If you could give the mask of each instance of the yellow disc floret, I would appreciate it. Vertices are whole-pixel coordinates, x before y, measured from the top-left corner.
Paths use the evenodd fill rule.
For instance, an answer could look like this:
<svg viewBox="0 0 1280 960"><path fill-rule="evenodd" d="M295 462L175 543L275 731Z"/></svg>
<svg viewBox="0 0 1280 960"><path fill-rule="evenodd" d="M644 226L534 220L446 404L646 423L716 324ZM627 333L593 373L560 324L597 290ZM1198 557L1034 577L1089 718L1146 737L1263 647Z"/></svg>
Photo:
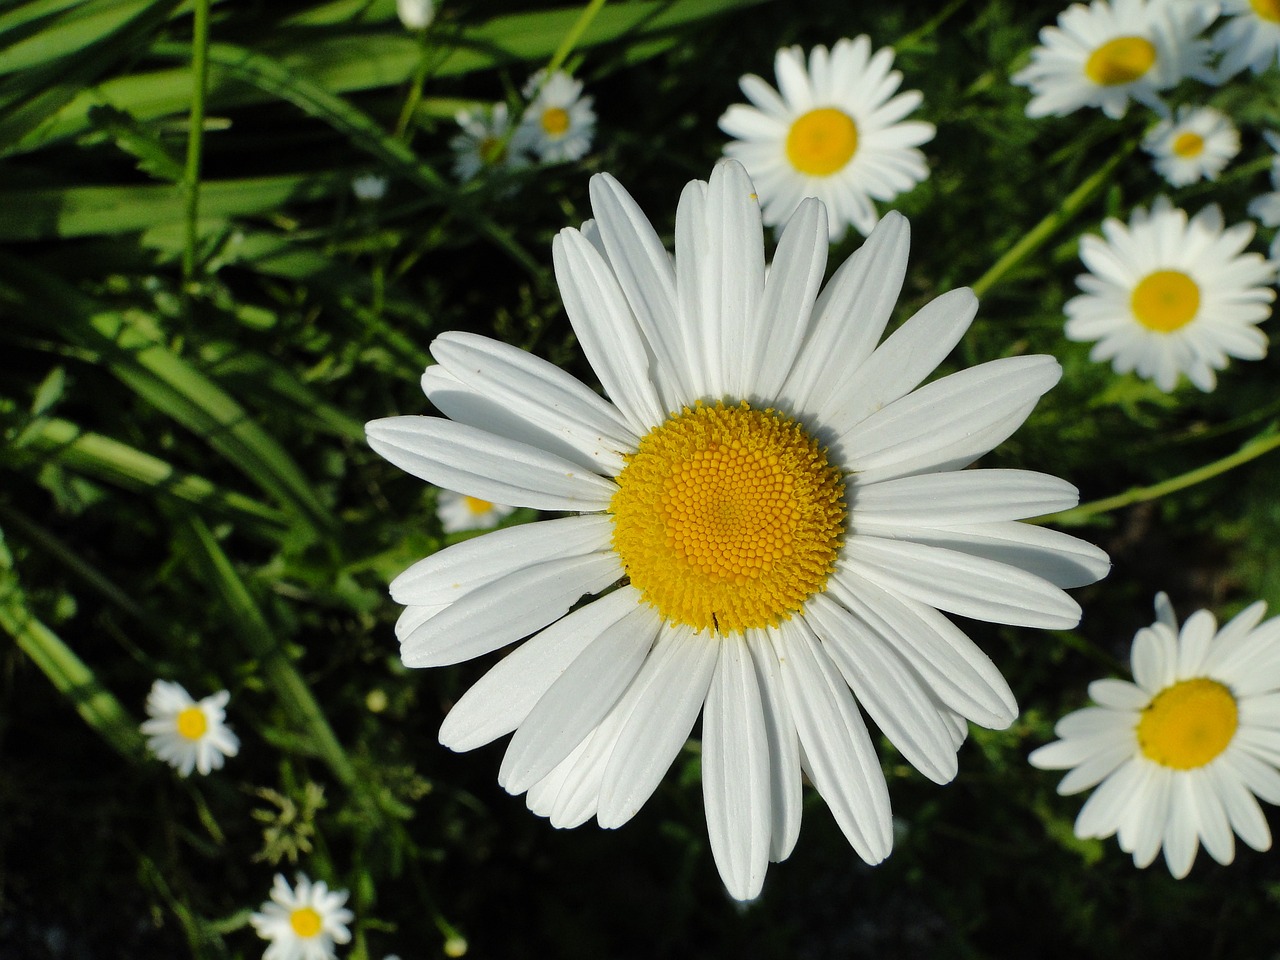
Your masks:
<svg viewBox="0 0 1280 960"><path fill-rule="evenodd" d="M1186 131L1177 136L1173 141L1171 149L1176 156L1186 159L1197 157L1203 152L1205 144L1203 137L1194 132Z"/></svg>
<svg viewBox="0 0 1280 960"><path fill-rule="evenodd" d="M570 117L567 111L559 107L550 107L541 112L540 123L544 132L550 136L559 136L564 134L570 126Z"/></svg>
<svg viewBox="0 0 1280 960"><path fill-rule="evenodd" d="M1280 23L1280 0L1250 0L1250 5L1258 17L1267 21Z"/></svg>
<svg viewBox="0 0 1280 960"><path fill-rule="evenodd" d="M1236 699L1225 685L1207 678L1198 678L1178 682L1160 692L1142 712L1137 728L1138 745L1146 757L1163 766L1180 770L1199 768L1211 762L1227 748L1238 728L1238 708Z"/></svg>
<svg viewBox="0 0 1280 960"><path fill-rule="evenodd" d="M793 122L786 138L786 153L791 164L798 172L812 176L828 176L843 169L855 154L858 146L858 131L854 120L841 110L827 107L816 109L802 115Z"/></svg>
<svg viewBox="0 0 1280 960"><path fill-rule="evenodd" d="M294 933L301 938L308 939L316 937L321 932L322 922L319 913L313 908L308 906L293 910L290 914L290 925Z"/></svg>
<svg viewBox="0 0 1280 960"><path fill-rule="evenodd" d="M464 500L466 507L471 514L475 516L480 516L491 512L494 508L494 504L489 501L465 495Z"/></svg>
<svg viewBox="0 0 1280 960"><path fill-rule="evenodd" d="M610 509L614 517L613 544L633 585L666 620L724 634L780 623L799 610L810 596L824 589L842 543L845 515L843 474L827 460L825 451L797 422L773 410L757 410L743 402L736 407L698 404L672 416L643 437L619 476Z"/></svg>
<svg viewBox="0 0 1280 960"><path fill-rule="evenodd" d="M180 711L176 718L176 725L178 733L183 737L192 741L200 739L206 733L208 726L207 719L202 709L198 706L191 706Z"/></svg>
<svg viewBox="0 0 1280 960"><path fill-rule="evenodd" d="M1084 72L1091 81L1102 86L1116 86L1134 82L1146 74L1156 62L1156 48L1148 39L1138 36L1121 36L1103 43L1092 52L1085 63Z"/></svg>
<svg viewBox="0 0 1280 960"><path fill-rule="evenodd" d="M1198 314L1201 298L1200 289L1196 282L1184 272L1173 270L1158 270L1147 275L1135 287L1131 296L1131 309L1136 319L1142 326L1159 333L1171 333L1191 322Z"/></svg>

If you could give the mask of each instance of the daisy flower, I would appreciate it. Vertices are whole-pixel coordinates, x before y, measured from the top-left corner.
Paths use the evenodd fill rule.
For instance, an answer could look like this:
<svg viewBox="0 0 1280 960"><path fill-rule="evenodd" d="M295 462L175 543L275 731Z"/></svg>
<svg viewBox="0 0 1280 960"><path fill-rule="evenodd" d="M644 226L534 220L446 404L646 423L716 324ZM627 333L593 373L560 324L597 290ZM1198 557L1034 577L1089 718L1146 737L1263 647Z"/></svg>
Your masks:
<svg viewBox="0 0 1280 960"><path fill-rule="evenodd" d="M379 201L385 196L388 185L388 178L378 174L366 173L352 179L351 186L353 194L358 200L371 203Z"/></svg>
<svg viewBox="0 0 1280 960"><path fill-rule="evenodd" d="M204 776L223 766L226 758L238 754L239 740L225 724L225 708L231 695L225 689L196 702L180 684L156 679L148 695L145 708L149 718L141 724L141 730L147 737L147 747L155 756L169 764L185 777L195 770Z"/></svg>
<svg viewBox="0 0 1280 960"><path fill-rule="evenodd" d="M1267 337L1255 326L1270 316L1276 266L1256 253L1242 253L1255 232L1251 222L1225 229L1219 207L1208 205L1188 222L1187 214L1161 196L1148 211L1136 207L1127 226L1112 218L1102 224L1103 238L1088 234L1081 239L1080 257L1089 272L1076 278L1081 293L1066 303L1065 337L1074 341L1096 341L1089 358L1097 362L1110 361L1117 374L1134 371L1166 392L1173 391L1181 372L1202 392L1216 388L1215 370L1225 369L1229 357L1256 360L1266 355Z"/></svg>
<svg viewBox="0 0 1280 960"><path fill-rule="evenodd" d="M737 139L724 146L726 156L740 160L759 189L765 225L777 227L786 223L805 197L817 197L826 206L832 242L842 239L850 223L865 237L878 221L873 199L887 202L929 177L924 155L916 148L934 138L934 125L919 121L902 122L923 100L918 90L895 94L903 75L890 69L895 55L890 47L873 52L866 35L837 41L832 50L820 45L811 50L807 70L803 50L797 46L778 50L775 61L778 91L755 74L741 77L740 88L754 106L735 104L718 120L721 131Z"/></svg>
<svg viewBox="0 0 1280 960"><path fill-rule="evenodd" d="M1280 616L1260 624L1267 606L1262 601L1252 604L1219 630L1211 612L1200 609L1180 629L1167 595L1159 593L1155 602L1157 621L1135 635L1131 656L1134 683L1108 678L1090 683L1089 695L1098 704L1066 715L1056 726L1057 741L1033 751L1029 762L1041 769L1070 770L1057 789L1065 796L1098 785L1076 819L1075 832L1081 839L1117 836L1120 846L1141 869L1151 864L1162 848L1170 872L1179 879L1189 873L1200 842L1217 863L1230 864L1234 856L1233 832L1256 851L1268 850L1272 839L1257 797L1276 805L1280 798Z"/></svg>
<svg viewBox="0 0 1280 960"><path fill-rule="evenodd" d="M251 915L250 922L261 938L270 942L262 960L333 960L335 955L334 945L347 943L352 938L347 926L355 917L345 906L348 891L330 891L324 881L311 881L302 873L296 875L296 886L291 888L283 875L276 873L269 901L263 903L259 911Z"/></svg>
<svg viewBox="0 0 1280 960"><path fill-rule="evenodd" d="M1213 180L1240 151L1240 138L1237 129L1226 115L1211 107L1179 107L1175 116L1160 121L1144 136L1143 149L1153 156L1155 169L1173 186L1184 186L1202 179Z"/></svg>
<svg viewBox="0 0 1280 960"><path fill-rule="evenodd" d="M444 532L449 533L493 528L514 511L514 507L504 505L442 489L437 496L437 513Z"/></svg>
<svg viewBox="0 0 1280 960"><path fill-rule="evenodd" d="M1220 79L1226 79L1248 68L1255 74L1262 73L1280 60L1280 0L1223 0L1221 10L1228 18L1214 34L1212 41L1213 48L1223 55L1218 67Z"/></svg>
<svg viewBox="0 0 1280 960"><path fill-rule="evenodd" d="M396 7L398 16L404 26L410 30L421 30L430 25L434 18L435 8L434 0L396 0Z"/></svg>
<svg viewBox="0 0 1280 960"><path fill-rule="evenodd" d="M1089 5L1074 3L1058 17L1057 26L1044 27L1039 34L1041 44L1032 51L1032 63L1012 77L1014 83L1029 87L1034 94L1025 111L1029 117L1061 116L1086 106L1100 107L1107 116L1117 120L1125 114L1130 98L1164 112L1159 92L1172 87L1189 75L1209 82L1215 78L1207 66L1208 41L1196 37L1215 16L1216 5L1162 0L1095 0Z"/></svg>
<svg viewBox="0 0 1280 960"><path fill-rule="evenodd" d="M542 71L531 78L523 93L532 100L524 115L522 126L524 138L543 163L578 160L590 150L596 117L592 107L593 97L582 95L583 83L562 71L556 71L548 80Z"/></svg>
<svg viewBox="0 0 1280 960"><path fill-rule="evenodd" d="M1273 191L1259 196L1250 202L1248 209L1249 214L1267 227L1272 228L1280 226L1280 135L1270 132L1263 134L1276 154L1273 158L1270 176ZM1272 240L1270 251L1271 261L1280 261L1280 232Z"/></svg>
<svg viewBox="0 0 1280 960"><path fill-rule="evenodd" d="M453 420L409 415L370 422L366 430L372 449L420 478L483 498L570 515L482 535L418 561L391 584L392 597L407 606L396 626L405 665L424 668L469 660L531 635L457 701L440 730L442 744L467 751L512 732L498 782L558 827L624 824L647 802L702 714L702 781L711 852L732 897L756 897L769 863L789 856L800 827L802 770L819 790L857 854L874 864L890 853L892 830L888 789L858 704L912 765L938 784L954 778L967 720L1001 729L1017 715L1013 694L991 661L940 609L969 618L1046 628L1074 626L1081 611L1062 588L1093 582L1109 569L1105 553L1071 536L1015 521L1070 507L1076 488L1051 476L1018 470L961 470L1012 433L1062 373L1046 355L998 359L919 386L962 337L978 307L967 288L939 296L877 347L903 282L909 243L907 221L891 212L819 294L829 245L824 206L806 199L788 224L767 272L757 191L741 165L729 160L685 188L676 214L674 259L629 194L607 173L591 179L592 222L562 231L552 244L555 271L571 324L612 403L555 366L518 348L463 332L436 338L422 384L430 401Z"/></svg>
<svg viewBox="0 0 1280 960"><path fill-rule="evenodd" d="M498 168L509 170L521 169L529 165L527 134L520 128L513 127L506 102L497 102L491 106L459 111L455 117L462 131L451 139L450 145L455 154L454 173L459 180L464 182L474 179L482 170Z"/></svg>

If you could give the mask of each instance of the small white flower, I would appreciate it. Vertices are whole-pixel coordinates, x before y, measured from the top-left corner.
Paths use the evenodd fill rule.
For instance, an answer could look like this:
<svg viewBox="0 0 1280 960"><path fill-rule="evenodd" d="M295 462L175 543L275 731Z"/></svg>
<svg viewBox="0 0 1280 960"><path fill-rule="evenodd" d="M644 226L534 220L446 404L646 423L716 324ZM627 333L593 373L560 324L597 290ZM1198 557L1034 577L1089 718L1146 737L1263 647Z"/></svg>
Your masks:
<svg viewBox="0 0 1280 960"><path fill-rule="evenodd" d="M450 533L493 528L514 511L514 507L504 505L442 489L437 495L437 514L445 533Z"/></svg>
<svg viewBox="0 0 1280 960"><path fill-rule="evenodd" d="M1273 191L1254 198L1248 206L1248 213L1265 226L1271 228L1280 226L1280 135L1270 132L1263 134L1276 154L1272 159L1271 180ZM1270 248L1270 260L1280 262L1280 233L1277 233Z"/></svg>
<svg viewBox="0 0 1280 960"><path fill-rule="evenodd" d="M376 202L385 196L388 185L387 177L371 173L367 173L353 178L351 185L352 192L357 199L366 202Z"/></svg>
<svg viewBox="0 0 1280 960"><path fill-rule="evenodd" d="M1280 0L1223 0L1222 13L1230 18L1213 34L1213 48L1223 54L1219 67L1219 77L1223 79L1233 76L1246 68L1257 74L1275 65L1280 57Z"/></svg>
<svg viewBox="0 0 1280 960"><path fill-rule="evenodd" d="M516 170L529 166L527 134L518 127L513 127L506 102L498 102L491 106L459 111L455 117L462 131L453 137L449 144L455 153L454 170L456 177L463 182L473 179L484 169Z"/></svg>
<svg viewBox="0 0 1280 960"><path fill-rule="evenodd" d="M1163 119L1147 133L1143 141L1143 149L1153 156L1155 169L1173 186L1184 186L1202 179L1213 180L1240 151L1240 138L1237 129L1226 115L1211 107L1178 107L1176 117Z"/></svg>
<svg viewBox="0 0 1280 960"><path fill-rule="evenodd" d="M1046 26L1039 33L1041 44L1032 51L1032 63L1012 77L1013 82L1031 88L1033 96L1026 109L1028 117L1063 116L1085 106L1099 107L1113 120L1124 116L1130 98L1165 112L1158 92L1171 88L1188 75L1211 83L1215 76L1207 66L1208 42L1197 36L1214 17L1216 6L1167 0L1095 0L1088 6L1076 2L1060 15L1056 26Z"/></svg>
<svg viewBox="0 0 1280 960"><path fill-rule="evenodd" d="M547 80L542 71L531 78L525 89L525 96L533 99L523 116L522 125L525 139L543 163L578 160L590 150L596 119L591 96L582 96L583 84L562 71L557 71Z"/></svg>
<svg viewBox="0 0 1280 960"><path fill-rule="evenodd" d="M1076 278L1082 293L1066 303L1066 337L1076 341L1097 341L1089 356L1095 361L1110 361L1117 374L1134 371L1166 392L1173 390L1182 372L1202 391L1212 391L1216 384L1215 370L1225 369L1229 357L1256 360L1266 355L1267 338L1255 325L1270 317L1275 266L1256 253L1242 253L1254 235L1254 224L1246 222L1225 229L1219 207L1210 204L1188 222L1187 214L1160 196L1149 213L1143 207L1134 209L1128 226L1113 218L1101 225L1105 239L1089 234L1081 239L1080 257L1089 272Z"/></svg>
<svg viewBox="0 0 1280 960"><path fill-rule="evenodd" d="M403 25L410 30L418 30L425 29L434 20L435 8L434 0L397 0L397 13Z"/></svg>
<svg viewBox="0 0 1280 960"><path fill-rule="evenodd" d="M312 882L302 873L296 875L296 887L291 888L282 874L276 874L269 901L263 903L259 912L251 914L250 921L260 937L271 942L263 956L263 960L332 960L335 956L334 945L348 943L352 937L346 925L354 919L352 912L343 906L348 898L348 891L330 891L324 881Z"/></svg>
<svg viewBox="0 0 1280 960"><path fill-rule="evenodd" d="M145 708L149 718L141 724L141 731L147 735L147 747L153 754L173 767L185 778L195 769L203 776L223 766L226 757L235 756L240 748L238 739L225 724L225 707L229 701L229 692L224 690L196 702L180 684L156 679L148 695Z"/></svg>
<svg viewBox="0 0 1280 960"><path fill-rule="evenodd" d="M1059 740L1033 751L1028 761L1041 769L1070 770L1057 789L1065 796L1099 785L1078 814L1074 831L1080 838L1118 837L1119 845L1141 869L1151 864L1163 847L1166 863L1174 878L1188 875L1201 842L1212 858L1224 865L1234 861L1234 833L1255 850L1264 851L1271 847L1271 834L1257 798L1276 805L1280 798L1280 616L1260 624L1267 605L1259 600L1220 629L1208 610L1196 611L1180 629L1167 595L1159 593L1155 602L1157 621L1135 635L1131 656L1134 682L1106 678L1089 684L1089 696L1098 704L1066 715L1054 728Z"/></svg>
<svg viewBox="0 0 1280 960"><path fill-rule="evenodd" d="M718 122L722 131L737 139L725 145L724 154L743 163L759 191L764 225L778 227L786 223L804 198L815 197L826 205L831 241L841 239L850 223L865 237L879 220L873 200L887 202L929 177L924 155L917 147L934 139L934 125L920 121L901 121L922 103L918 90L895 95L903 76L891 68L895 52L886 46L872 54L870 40L864 35L852 40L840 39L829 52L824 45L812 48L807 67L801 47L780 48L774 60L778 91L757 75L741 77L740 88L753 105L732 104Z"/></svg>

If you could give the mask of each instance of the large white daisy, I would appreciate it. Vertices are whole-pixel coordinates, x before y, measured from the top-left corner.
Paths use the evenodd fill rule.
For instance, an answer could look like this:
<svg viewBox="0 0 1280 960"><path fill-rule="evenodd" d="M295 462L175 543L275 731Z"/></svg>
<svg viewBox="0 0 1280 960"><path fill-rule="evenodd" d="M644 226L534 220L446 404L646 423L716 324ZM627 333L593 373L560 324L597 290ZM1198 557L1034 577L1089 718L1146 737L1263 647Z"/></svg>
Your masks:
<svg viewBox="0 0 1280 960"><path fill-rule="evenodd" d="M1185 186L1202 179L1213 180L1240 151L1240 135L1230 118L1214 108L1183 106L1178 108L1175 116L1162 120L1150 129L1143 140L1143 149L1152 155L1154 168L1172 186Z"/></svg>
<svg viewBox="0 0 1280 960"><path fill-rule="evenodd" d="M295 887L290 887L283 875L276 873L269 900L250 916L250 922L260 937L271 942L263 956L264 960L335 960L335 944L346 944L352 936L347 926L355 916L344 905L348 898L348 891L331 891L324 881L310 881L305 874L297 874Z"/></svg>
<svg viewBox="0 0 1280 960"><path fill-rule="evenodd" d="M1256 253L1242 253L1254 235L1254 224L1246 222L1225 229L1221 212L1216 205L1207 206L1191 219L1162 195L1149 211L1136 207L1127 226L1112 217L1102 223L1104 238L1088 234L1081 239L1080 256L1089 273L1078 276L1076 283L1083 292L1066 303L1066 338L1077 341L1097 341L1089 356L1095 361L1110 361L1116 373L1135 372L1170 393L1182 372L1202 392L1215 389L1215 370L1225 369L1229 357L1256 360L1266 355L1267 337L1255 326L1270 316L1276 265Z"/></svg>
<svg viewBox="0 0 1280 960"><path fill-rule="evenodd" d="M1162 848L1170 872L1179 879L1189 873L1200 842L1215 860L1226 865L1234 859L1233 832L1257 851L1271 847L1270 829L1255 796L1275 805L1280 799L1280 616L1260 624L1267 605L1255 602L1219 630L1212 614L1204 609L1193 614L1180 629L1167 595L1156 596L1157 621L1135 635L1131 657L1134 683L1108 678L1090 683L1089 695L1098 704L1066 715L1054 729L1060 740L1033 751L1029 761L1039 769L1070 770L1057 789L1064 796L1101 784L1081 809L1074 828L1081 838L1117 836L1121 849L1132 854L1137 867L1148 867Z"/></svg>
<svg viewBox="0 0 1280 960"><path fill-rule="evenodd" d="M1058 17L1057 25L1044 27L1039 34L1041 44L1032 51L1032 63L1011 78L1015 83L1029 87L1034 95L1026 109L1028 117L1061 116L1086 106L1100 107L1107 116L1117 119L1124 115L1130 98L1164 111L1158 92L1171 88L1188 75L1209 82L1216 76L1207 65L1209 42L1197 37L1215 16L1215 5L1165 0L1095 0L1089 5L1074 3Z"/></svg>
<svg viewBox="0 0 1280 960"><path fill-rule="evenodd" d="M901 122L922 102L918 90L894 95L903 77L891 68L895 52L885 47L872 54L870 40L866 35L837 41L829 53L824 45L812 49L807 70L803 50L797 46L778 50L774 64L779 91L754 74L741 77L740 88L754 106L733 104L718 121L722 131L738 139L725 145L725 154L743 163L760 192L765 225L784 225L805 197L816 197L826 205L832 241L842 238L849 223L865 236L878 221L873 200L890 201L929 176L924 156L917 147L935 137L934 125L920 121Z"/></svg>
<svg viewBox="0 0 1280 960"><path fill-rule="evenodd" d="M513 731L498 781L557 826L624 824L652 794L702 714L702 780L712 855L732 896L744 899L759 893L768 861L788 857L800 826L802 769L821 793L856 852L871 864L888 856L892 835L887 787L858 704L908 760L936 783L954 778L967 720L998 729L1017 714L1011 691L988 657L940 611L997 622L1054 629L1076 624L1080 608L1061 588L1093 582L1109 569L1105 553L1073 537L1016 521L1072 506L1078 491L1057 478L1020 470L962 469L1012 433L1061 374L1051 357L1015 355L920 385L967 330L978 304L967 288L939 296L877 347L903 283L909 242L907 221L890 213L819 294L828 248L824 207L807 199L786 227L767 275L757 192L741 166L729 160L685 188L676 217L674 260L629 194L608 174L591 179L592 222L561 232L552 246L556 273L570 322L612 403L556 367L512 346L463 332L437 337L422 387L448 419L406 415L368 423L369 443L381 455L422 479L488 499L568 515L483 535L421 560L392 582L392 597L407 606L397 626L404 663L423 667L461 662L530 636L459 699L440 729L443 744L467 751Z"/></svg>
<svg viewBox="0 0 1280 960"><path fill-rule="evenodd" d="M141 730L147 737L147 748L157 757L176 769L181 776L189 776L194 769L204 776L223 766L227 757L235 756L239 750L239 740L225 723L225 709L230 697L229 691L222 690L196 702L180 684L163 680L155 680L148 695L145 708L149 718L141 724Z"/></svg>
<svg viewBox="0 0 1280 960"><path fill-rule="evenodd" d="M556 71L548 79L542 71L531 78L524 91L525 96L533 99L524 113L521 126L525 140L543 163L578 160L590 150L596 121L592 96L582 96L583 83L562 71Z"/></svg>
<svg viewBox="0 0 1280 960"><path fill-rule="evenodd" d="M1230 18L1214 32L1212 46L1223 55L1218 67L1220 77L1226 79L1246 69L1258 74L1275 65L1280 57L1280 0L1223 0L1221 7L1222 13Z"/></svg>

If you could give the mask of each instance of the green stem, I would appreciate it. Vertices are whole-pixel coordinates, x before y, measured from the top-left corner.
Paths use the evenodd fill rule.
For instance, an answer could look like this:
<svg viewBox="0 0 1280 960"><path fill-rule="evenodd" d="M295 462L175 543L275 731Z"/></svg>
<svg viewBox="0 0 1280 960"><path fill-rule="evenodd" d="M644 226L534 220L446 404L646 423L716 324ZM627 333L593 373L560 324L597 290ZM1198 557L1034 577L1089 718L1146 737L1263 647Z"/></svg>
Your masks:
<svg viewBox="0 0 1280 960"><path fill-rule="evenodd" d="M1166 495L1195 485L1229 471L1280 447L1280 433L1275 432L1276 424L1272 424L1267 430L1247 443L1234 453L1211 463L1152 485L1132 488L1123 493L1084 504L1068 510L1034 519L1035 523L1077 524L1088 518L1113 511L1134 504L1158 499Z"/></svg>
<svg viewBox="0 0 1280 960"><path fill-rule="evenodd" d="M960 9L969 0L953 0L950 4L945 7L930 20L893 42L892 47L896 50L900 50L922 40L930 35Z"/></svg>
<svg viewBox="0 0 1280 960"><path fill-rule="evenodd" d="M1058 208L1044 218L1029 231L971 286L975 295L981 297L1008 273L1042 247L1058 229L1066 223L1108 183L1116 169L1125 161L1136 146L1136 141L1129 141L1098 170L1064 198Z"/></svg>
<svg viewBox="0 0 1280 960"><path fill-rule="evenodd" d="M546 68L546 78L550 78L560 68L589 26L605 5L606 0L590 0L554 52Z"/></svg>
<svg viewBox="0 0 1280 960"><path fill-rule="evenodd" d="M184 288L192 282L195 272L199 206L199 197L208 66L207 52L209 43L210 0L195 0L192 57L193 90L189 122L186 160L183 181L183 189L186 201L185 219L186 233L182 265Z"/></svg>

